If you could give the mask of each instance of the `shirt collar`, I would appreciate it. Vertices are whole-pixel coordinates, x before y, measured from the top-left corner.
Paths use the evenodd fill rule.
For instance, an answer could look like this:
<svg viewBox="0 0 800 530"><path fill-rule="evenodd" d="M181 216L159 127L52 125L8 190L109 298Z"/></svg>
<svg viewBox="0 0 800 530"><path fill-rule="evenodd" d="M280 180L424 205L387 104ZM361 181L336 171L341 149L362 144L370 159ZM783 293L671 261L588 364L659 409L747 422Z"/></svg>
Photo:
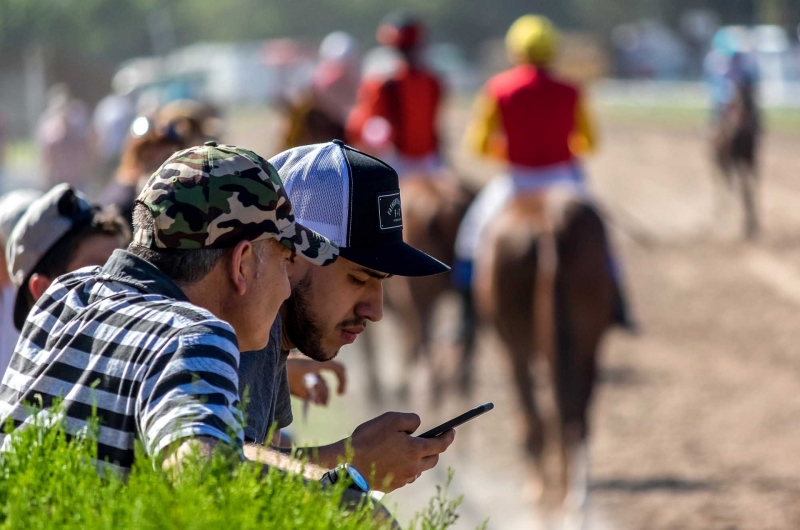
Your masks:
<svg viewBox="0 0 800 530"><path fill-rule="evenodd" d="M117 249L98 273L98 279L119 282L133 286L140 290L150 294L158 294L181 301L189 301L187 296L183 292L171 279L153 264L125 250Z"/></svg>

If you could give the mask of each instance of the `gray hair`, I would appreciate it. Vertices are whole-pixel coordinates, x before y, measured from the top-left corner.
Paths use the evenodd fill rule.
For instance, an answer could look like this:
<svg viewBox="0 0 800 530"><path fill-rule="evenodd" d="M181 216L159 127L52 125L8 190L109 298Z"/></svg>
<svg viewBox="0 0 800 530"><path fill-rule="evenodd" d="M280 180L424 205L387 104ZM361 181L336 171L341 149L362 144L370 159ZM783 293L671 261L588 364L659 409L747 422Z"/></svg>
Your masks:
<svg viewBox="0 0 800 530"><path fill-rule="evenodd" d="M210 273L223 257L226 249L151 249L132 243L128 250L133 254L147 261L159 269L177 284L186 285L194 283L201 280ZM154 223L151 213L145 205L136 202L133 212L133 223L134 231L140 228L146 230L152 230Z"/></svg>

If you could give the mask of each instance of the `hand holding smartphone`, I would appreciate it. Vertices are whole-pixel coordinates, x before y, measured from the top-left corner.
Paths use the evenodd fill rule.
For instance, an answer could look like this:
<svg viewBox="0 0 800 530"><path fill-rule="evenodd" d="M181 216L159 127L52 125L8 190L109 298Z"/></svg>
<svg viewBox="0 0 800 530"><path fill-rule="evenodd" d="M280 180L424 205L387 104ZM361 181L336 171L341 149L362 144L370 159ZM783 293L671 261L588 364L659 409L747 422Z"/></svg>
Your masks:
<svg viewBox="0 0 800 530"><path fill-rule="evenodd" d="M430 430L417 436L421 438L433 438L439 436L447 431L463 424L495 408L492 402L487 402L472 409Z"/></svg>

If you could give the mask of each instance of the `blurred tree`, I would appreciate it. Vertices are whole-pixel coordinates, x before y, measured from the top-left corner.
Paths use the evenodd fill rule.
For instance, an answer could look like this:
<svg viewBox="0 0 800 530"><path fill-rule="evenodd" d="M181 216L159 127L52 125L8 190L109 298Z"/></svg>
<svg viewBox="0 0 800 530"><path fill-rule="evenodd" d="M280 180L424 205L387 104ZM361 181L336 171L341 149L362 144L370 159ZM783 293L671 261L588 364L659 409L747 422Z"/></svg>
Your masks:
<svg viewBox="0 0 800 530"><path fill-rule="evenodd" d="M115 62L132 56L152 53L151 30L154 22L147 17L156 9L170 13L178 46L201 40L247 40L290 36L316 39L333 30L342 29L351 32L367 46L373 44L375 27L385 14L399 8L419 13L428 22L433 39L456 42L469 50L475 50L483 40L502 36L512 21L522 14L533 11L548 15L565 28L586 30L604 38L615 25L647 17L663 20L674 27L678 27L681 15L687 9L709 9L717 12L724 24L766 22L780 23L793 31L800 20L800 2L793 0L535 0L403 0L254 0L9 0L0 0L0 55L17 54L33 43L48 49L77 52Z"/></svg>

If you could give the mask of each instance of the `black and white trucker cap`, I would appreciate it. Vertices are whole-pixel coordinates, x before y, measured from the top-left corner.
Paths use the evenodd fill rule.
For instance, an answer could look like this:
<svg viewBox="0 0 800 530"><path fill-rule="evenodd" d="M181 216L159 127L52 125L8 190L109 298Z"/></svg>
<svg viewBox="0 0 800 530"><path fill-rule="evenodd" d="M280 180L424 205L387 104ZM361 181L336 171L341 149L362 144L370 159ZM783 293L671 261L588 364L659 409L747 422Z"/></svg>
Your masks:
<svg viewBox="0 0 800 530"><path fill-rule="evenodd" d="M403 242L402 233L403 226L399 185L397 172L382 161L347 146L340 139L333 142L303 146L284 151L269 160L280 175L293 206L296 221L322 235L339 246L341 257L378 271L401 276L425 276L449 271L448 266L423 252Z"/></svg>

